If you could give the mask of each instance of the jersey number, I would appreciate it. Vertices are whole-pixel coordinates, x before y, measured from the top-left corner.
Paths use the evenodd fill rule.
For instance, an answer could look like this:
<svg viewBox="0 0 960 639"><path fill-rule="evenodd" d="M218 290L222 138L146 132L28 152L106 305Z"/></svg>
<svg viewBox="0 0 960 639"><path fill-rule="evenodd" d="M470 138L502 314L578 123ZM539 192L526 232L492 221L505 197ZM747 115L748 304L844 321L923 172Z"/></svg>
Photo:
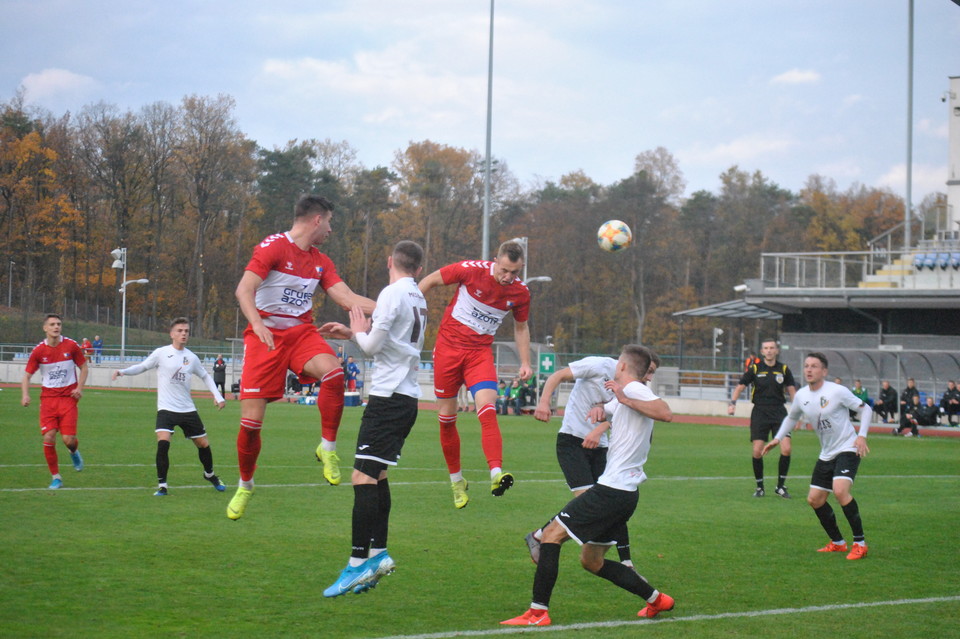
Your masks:
<svg viewBox="0 0 960 639"><path fill-rule="evenodd" d="M414 323L411 335L410 341L414 344L418 343L422 329L426 322L427 314L426 308L420 307L413 309ZM421 323L421 316L423 317L423 321Z"/></svg>

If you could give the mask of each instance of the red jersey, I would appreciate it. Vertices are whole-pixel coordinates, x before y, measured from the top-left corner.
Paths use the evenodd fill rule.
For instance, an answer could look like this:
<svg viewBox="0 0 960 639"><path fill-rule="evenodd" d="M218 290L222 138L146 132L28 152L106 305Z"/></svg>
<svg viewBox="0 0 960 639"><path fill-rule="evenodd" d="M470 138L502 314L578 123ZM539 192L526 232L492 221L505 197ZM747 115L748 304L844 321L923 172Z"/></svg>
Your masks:
<svg viewBox="0 0 960 639"><path fill-rule="evenodd" d="M443 267L439 270L444 284L459 283L458 288L446 309L440 325L437 342L461 348L484 348L492 344L496 332L506 315L512 311L515 321L524 322L528 320L530 295L527 286L518 278L508 285L500 284L494 277L495 261L464 261Z"/></svg>
<svg viewBox="0 0 960 639"><path fill-rule="evenodd" d="M25 369L30 376L40 369L42 377L42 385L41 398L70 396L77 386L78 382L76 368L84 365L86 360L80 347L74 340L61 336L58 345L50 347L45 340L40 343L32 350Z"/></svg>
<svg viewBox="0 0 960 639"><path fill-rule="evenodd" d="M338 275L331 259L314 247L304 250L295 244L288 233L279 233L267 237L254 248L252 257L245 269L258 275L263 281L256 291L255 300L256 306L267 327L282 330L303 323L312 323L313 298L318 284L325 290L342 281Z"/></svg>

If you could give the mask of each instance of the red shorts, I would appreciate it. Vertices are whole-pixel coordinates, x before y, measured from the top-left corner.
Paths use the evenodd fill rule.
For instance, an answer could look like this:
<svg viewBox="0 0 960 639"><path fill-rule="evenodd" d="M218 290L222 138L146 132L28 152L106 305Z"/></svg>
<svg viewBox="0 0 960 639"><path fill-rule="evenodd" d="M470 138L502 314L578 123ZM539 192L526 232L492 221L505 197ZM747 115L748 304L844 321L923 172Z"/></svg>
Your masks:
<svg viewBox="0 0 960 639"><path fill-rule="evenodd" d="M40 399L40 429L42 435L52 430L59 430L62 436L76 436L78 420L78 400L69 396L53 396Z"/></svg>
<svg viewBox="0 0 960 639"><path fill-rule="evenodd" d="M434 377L434 390L437 398L451 398L456 397L461 386L465 384L471 391L475 391L477 386L497 389L497 375L491 348L473 349L460 349L437 346L433 351Z"/></svg>
<svg viewBox="0 0 960 639"><path fill-rule="evenodd" d="M288 369L293 371L309 384L313 379L302 375L304 365L318 354L328 354L335 357L334 351L318 332L315 325L306 323L283 330L271 330L274 341L274 350L270 351L248 326L244 333L244 358L241 377L241 388L240 399L258 398L273 401L283 397Z"/></svg>

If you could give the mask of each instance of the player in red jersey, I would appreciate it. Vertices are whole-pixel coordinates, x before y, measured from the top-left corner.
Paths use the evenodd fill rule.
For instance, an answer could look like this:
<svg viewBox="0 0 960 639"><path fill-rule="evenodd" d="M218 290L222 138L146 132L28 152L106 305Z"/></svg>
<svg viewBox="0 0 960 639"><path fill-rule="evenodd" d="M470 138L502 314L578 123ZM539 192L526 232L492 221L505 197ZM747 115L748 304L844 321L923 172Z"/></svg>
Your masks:
<svg viewBox="0 0 960 639"><path fill-rule="evenodd" d="M43 438L43 450L52 479L49 489L60 489L62 483L55 444L57 430L68 450L75 470L81 471L85 465L78 449L77 429L78 417L78 405L88 373L88 367L80 346L73 340L62 336L62 318L55 314L47 314L43 326L46 338L35 347L30 355L21 384L22 392L22 406L30 406L29 382L33 374L40 369L42 377L42 388L40 398L40 427ZM76 371L79 366L80 371L79 378Z"/></svg>
<svg viewBox="0 0 960 639"><path fill-rule="evenodd" d="M313 298L318 285L339 305L347 310L357 305L370 315L375 307L374 301L356 294L337 275L333 262L316 248L330 235L333 206L326 198L309 195L298 199L292 230L267 237L256 247L235 293L240 307L249 324L244 333L244 359L241 377L241 421L237 444L241 480L237 492L226 509L228 517L235 520L242 516L253 492L253 477L261 446L260 431L268 402L282 398L288 368L302 377L321 381L317 403L321 416L322 441L317 454L324 463L324 478L333 485L341 483L335 444L343 408L343 373L335 353L313 324Z"/></svg>
<svg viewBox="0 0 960 639"><path fill-rule="evenodd" d="M433 355L435 393L438 400L441 445L450 475L455 506L460 509L468 504L467 483L462 474L459 435L456 427L458 390L464 383L473 394L481 431L481 444L490 469L492 495L500 496L513 485L514 477L502 470L502 440L495 409L498 380L491 347L496 331L508 313L513 313L515 342L521 363L519 374L524 381L532 374L529 351L530 339L528 325L530 295L526 285L518 278L524 263L523 247L511 241L501 245L495 261L465 261L448 265L423 278L418 287L425 293L436 286L459 285L441 320Z"/></svg>

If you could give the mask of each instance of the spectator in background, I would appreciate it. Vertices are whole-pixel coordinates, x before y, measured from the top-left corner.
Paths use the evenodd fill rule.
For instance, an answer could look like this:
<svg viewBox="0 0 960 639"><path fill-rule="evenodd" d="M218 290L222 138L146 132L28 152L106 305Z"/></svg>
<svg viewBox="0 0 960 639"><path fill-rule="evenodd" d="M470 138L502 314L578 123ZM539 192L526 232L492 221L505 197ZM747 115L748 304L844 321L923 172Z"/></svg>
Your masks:
<svg viewBox="0 0 960 639"><path fill-rule="evenodd" d="M509 391L509 405L513 407L515 416L520 414L520 393L521 389L519 379L515 378L512 382Z"/></svg>
<svg viewBox="0 0 960 639"><path fill-rule="evenodd" d="M948 389L944 393L941 399L940 406L940 412L946 416L947 420L947 425L956 425L960 418L960 389L957 388L956 382L952 380L948 382Z"/></svg>
<svg viewBox="0 0 960 639"><path fill-rule="evenodd" d="M357 381L360 371L358 364L354 360L353 356L348 356L345 368L345 373L348 391L356 391L357 385Z"/></svg>
<svg viewBox="0 0 960 639"><path fill-rule="evenodd" d="M498 384L498 394L496 404L497 414L504 415L508 415L508 408L510 391L505 382L506 381L500 380Z"/></svg>
<svg viewBox="0 0 960 639"><path fill-rule="evenodd" d="M95 335L92 345L94 350L95 363L99 364L101 363L103 347L103 341L100 335Z"/></svg>
<svg viewBox="0 0 960 639"><path fill-rule="evenodd" d="M869 395L867 390L863 387L860 379L856 379L854 383L854 387L851 389L854 395L860 399L866 404L873 407L873 401L869 399Z"/></svg>
<svg viewBox="0 0 960 639"><path fill-rule="evenodd" d="M851 390L856 397L866 404L873 408L873 402L869 398L867 390L862 385L861 380L857 379L854 382L854 386ZM851 419L856 419L856 411L850 411L851 415Z"/></svg>
<svg viewBox="0 0 960 639"><path fill-rule="evenodd" d="M83 336L80 347L84 355L87 360L91 359L93 352L93 346L89 339Z"/></svg>
<svg viewBox="0 0 960 639"><path fill-rule="evenodd" d="M935 426L939 425L939 408L936 404L932 395L928 395L924 404L916 410L917 425L922 426Z"/></svg>
<svg viewBox="0 0 960 639"><path fill-rule="evenodd" d="M751 351L748 355L745 361L744 366L744 372L748 371L752 365L759 364L761 363L761 359L757 355L756 353Z"/></svg>
<svg viewBox="0 0 960 639"><path fill-rule="evenodd" d="M469 403L469 391L466 385L461 385L457 397L457 412L470 412Z"/></svg>
<svg viewBox="0 0 960 639"><path fill-rule="evenodd" d="M912 408L914 404L913 397L917 398L917 404L919 404L919 391L916 387L914 378L908 378L906 388L900 393L900 408L902 413L908 408Z"/></svg>
<svg viewBox="0 0 960 639"><path fill-rule="evenodd" d="M226 380L226 364L222 354L218 354L218 358L213 365L213 378L215 386L222 396L226 396L225 384Z"/></svg>
<svg viewBox="0 0 960 639"><path fill-rule="evenodd" d="M910 403L901 406L900 427L893 433L896 435L903 434L904 431L909 430L913 432L904 436L911 436L911 434L919 437L919 412L922 407L919 400L919 394L910 395Z"/></svg>
<svg viewBox="0 0 960 639"><path fill-rule="evenodd" d="M893 421L894 417L897 413L897 393L890 385L888 381L884 380L878 397L877 406L877 412L883 423L889 423Z"/></svg>

